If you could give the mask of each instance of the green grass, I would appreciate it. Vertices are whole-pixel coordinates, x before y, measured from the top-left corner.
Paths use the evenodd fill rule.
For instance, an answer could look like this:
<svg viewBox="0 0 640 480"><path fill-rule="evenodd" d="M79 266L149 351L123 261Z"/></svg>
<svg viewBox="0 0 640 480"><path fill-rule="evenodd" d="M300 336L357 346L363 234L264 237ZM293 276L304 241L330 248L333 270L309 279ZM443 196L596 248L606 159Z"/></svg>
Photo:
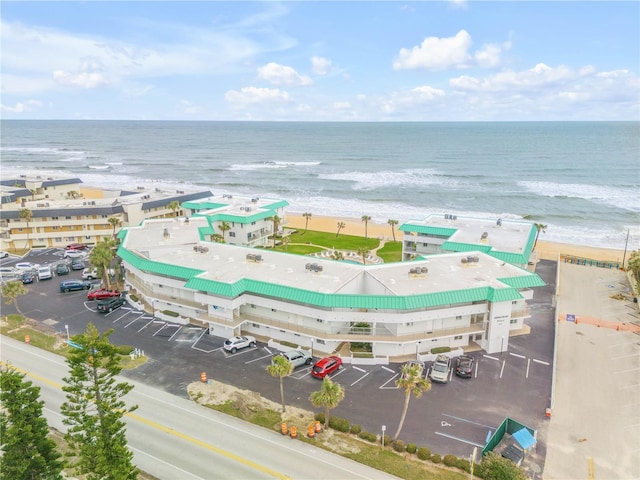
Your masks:
<svg viewBox="0 0 640 480"><path fill-rule="evenodd" d="M394 242L386 242L385 245L376 252L376 255L383 259L385 263L399 262L402 261L402 242L398 241Z"/></svg>
<svg viewBox="0 0 640 480"><path fill-rule="evenodd" d="M336 233L331 233L308 230L306 232L298 230L297 233L293 233L290 237L289 251L291 251L291 243L302 244L316 245L327 248L334 248L340 250L357 250L358 248L365 247L370 250L377 248L381 242L377 239L350 235L341 234L336 237Z"/></svg>

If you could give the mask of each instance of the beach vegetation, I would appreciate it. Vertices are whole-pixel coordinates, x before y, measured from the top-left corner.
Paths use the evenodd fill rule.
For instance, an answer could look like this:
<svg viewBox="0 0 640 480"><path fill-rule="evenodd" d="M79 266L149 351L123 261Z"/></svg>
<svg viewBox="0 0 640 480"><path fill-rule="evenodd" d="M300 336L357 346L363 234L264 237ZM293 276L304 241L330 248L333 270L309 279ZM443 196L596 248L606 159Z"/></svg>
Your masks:
<svg viewBox="0 0 640 480"><path fill-rule="evenodd" d="M279 378L281 402L282 406L282 412L285 412L284 386L283 379L293 373L294 369L294 365L285 357L281 355L274 356L270 365L266 367L266 371L273 377Z"/></svg>
<svg viewBox="0 0 640 480"><path fill-rule="evenodd" d="M338 237L330 232L324 232L309 230L305 234L298 232L290 234L291 242L288 251L293 252L294 244L302 244L310 247L315 248L315 252L319 251L323 249L355 250L360 246L364 246L371 250L378 248L380 244L379 239L370 238L366 239L360 236L342 234Z"/></svg>
<svg viewBox="0 0 640 480"><path fill-rule="evenodd" d="M524 471L517 466L514 462L494 452L488 452L483 458L479 466L477 473L482 478L496 480L524 480L528 478Z"/></svg>
<svg viewBox="0 0 640 480"><path fill-rule="evenodd" d="M180 204L177 200L173 200L166 206L173 212L175 216L178 216L179 214L178 210L180 209Z"/></svg>
<svg viewBox="0 0 640 480"><path fill-rule="evenodd" d="M272 215L274 216L267 217L266 220L272 221L273 225L273 246L275 249L278 236L278 231L280 224L282 221L281 217L277 215Z"/></svg>
<svg viewBox="0 0 640 480"><path fill-rule="evenodd" d="M399 221L395 219L390 219L386 222L391 226L393 241L396 242L395 230L395 226L398 225Z"/></svg>
<svg viewBox="0 0 640 480"><path fill-rule="evenodd" d="M384 244L381 248L376 251L376 255L382 259L386 263L398 262L402 261L402 242L393 242L389 241Z"/></svg>
<svg viewBox="0 0 640 480"><path fill-rule="evenodd" d="M330 410L336 407L343 399L345 395L344 387L339 384L332 381L329 376L325 376L319 390L315 391L310 394L309 399L313 406L319 408L324 408L324 425L325 429L329 427Z"/></svg>
<svg viewBox="0 0 640 480"><path fill-rule="evenodd" d="M337 228L336 239L339 235L341 230L345 228L346 227L346 223L344 222L339 221L338 223L337 221Z"/></svg>
<svg viewBox="0 0 640 480"><path fill-rule="evenodd" d="M366 265L366 258L368 254L369 256L370 250L365 246L361 246L356 249L357 254L362 257L362 263Z"/></svg>
<svg viewBox="0 0 640 480"><path fill-rule="evenodd" d="M116 255L115 250L117 246L115 238L105 237L102 241L96 244L89 254L89 260L91 264L97 266L101 274L103 283L106 289L111 289L111 285L109 273L110 266Z"/></svg>
<svg viewBox="0 0 640 480"><path fill-rule="evenodd" d="M396 441L401 431L405 420L409 405L410 398L412 394L417 398L421 396L423 392L428 392L431 388L431 382L427 379L422 377L419 369L419 365L409 363L402 365L400 377L396 381L396 386L404 392L405 398L401 418L396 432L393 438Z"/></svg>
<svg viewBox="0 0 640 480"><path fill-rule="evenodd" d="M25 374L17 372L13 367L1 367L0 372L0 439L2 454L2 462L0 462L0 473L2 478L31 479L39 478L55 480L62 479L61 473L64 467L64 463L55 443L49 436L49 428L43 413L44 402L40 398L40 388L36 386L30 381L25 381Z"/></svg>
<svg viewBox="0 0 640 480"><path fill-rule="evenodd" d="M635 292L637 295L640 294L640 251L632 251L628 263L628 269L630 270L634 280L635 280Z"/></svg>
<svg viewBox="0 0 640 480"><path fill-rule="evenodd" d="M73 341L80 347L71 349L66 360L69 367L69 376L64 378L63 390L66 394L66 400L61 406L60 410L63 416L63 423L69 427L64 436L70 450L66 455L75 457L72 464L76 474L85 475L89 479L105 478L136 479L139 472L133 464L133 452L127 447L125 415L137 410L137 406L128 406L123 399L131 390L133 386L117 379L122 369L116 347L108 339L113 330L100 334L95 326L89 323L83 334L73 336Z"/></svg>

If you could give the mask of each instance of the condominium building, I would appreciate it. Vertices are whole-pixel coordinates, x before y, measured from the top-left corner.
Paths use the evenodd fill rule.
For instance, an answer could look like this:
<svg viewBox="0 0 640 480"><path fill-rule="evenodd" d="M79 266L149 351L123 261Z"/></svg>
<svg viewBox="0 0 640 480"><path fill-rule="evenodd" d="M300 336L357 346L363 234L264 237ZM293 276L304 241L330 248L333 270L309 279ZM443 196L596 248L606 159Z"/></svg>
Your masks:
<svg viewBox="0 0 640 480"><path fill-rule="evenodd" d="M507 351L510 333L522 330L530 312L527 303L533 296L534 289L545 284L536 274L481 251L444 253L409 262L369 265L285 253L275 250L207 241L212 231L210 221L205 214L190 217L143 221L141 225L127 228L120 234L121 242L118 252L123 261L126 288L131 298L153 306L156 313L170 311L174 321L203 325L218 337L247 333L263 338L290 342L322 352L331 353L345 342L369 343L375 356L390 357L422 353L439 346L460 347L476 344L489 353Z"/></svg>
<svg viewBox="0 0 640 480"><path fill-rule="evenodd" d="M403 261L412 260L421 256L453 252L460 252L479 251L503 261L526 268L528 264L532 259L532 253L538 229L532 223L518 220L497 218L492 219L467 217L447 214L433 214L422 220L412 220L405 223L398 229L403 232Z"/></svg>
<svg viewBox="0 0 640 480"><path fill-rule="evenodd" d="M122 226L136 225L146 219L181 215L180 203L212 196L211 191L196 191L168 190L155 187L141 186L132 191L85 186L80 178L29 177L25 176L11 179L1 179L0 184L0 249L17 252L35 248L63 247L71 243L84 243L92 245L109 236L115 236Z"/></svg>

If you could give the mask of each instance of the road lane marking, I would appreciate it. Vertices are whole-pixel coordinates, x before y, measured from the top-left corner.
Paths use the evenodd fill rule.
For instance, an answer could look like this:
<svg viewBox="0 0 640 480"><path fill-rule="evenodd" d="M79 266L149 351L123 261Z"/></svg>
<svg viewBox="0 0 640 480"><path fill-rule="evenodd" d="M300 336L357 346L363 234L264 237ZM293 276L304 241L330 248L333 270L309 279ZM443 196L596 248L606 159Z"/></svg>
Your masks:
<svg viewBox="0 0 640 480"><path fill-rule="evenodd" d="M292 480L288 476L233 453L211 445L203 441L151 420L131 412L124 413L125 416L144 424L152 428L181 439L187 442L208 450L253 469L282 480ZM17 371L18 371L60 390L62 390L62 385L54 381L12 365L9 365ZM3 360L0 364L7 365Z"/></svg>

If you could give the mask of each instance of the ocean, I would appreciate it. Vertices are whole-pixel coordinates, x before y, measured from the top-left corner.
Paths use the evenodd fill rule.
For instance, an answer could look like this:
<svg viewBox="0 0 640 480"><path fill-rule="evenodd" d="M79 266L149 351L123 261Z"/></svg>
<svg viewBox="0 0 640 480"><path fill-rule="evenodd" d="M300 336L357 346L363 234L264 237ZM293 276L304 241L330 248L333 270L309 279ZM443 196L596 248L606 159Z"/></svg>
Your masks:
<svg viewBox="0 0 640 480"><path fill-rule="evenodd" d="M0 124L1 179L8 179L27 172L40 175L61 174L80 177L86 185L130 189L143 185L184 189L193 187L219 193L286 199L291 213L358 218L366 214L376 222L419 220L433 213L448 213L460 216L519 218L548 226L541 240L632 250L640 248L640 122L527 122L375 123L80 121L3 120Z"/></svg>

